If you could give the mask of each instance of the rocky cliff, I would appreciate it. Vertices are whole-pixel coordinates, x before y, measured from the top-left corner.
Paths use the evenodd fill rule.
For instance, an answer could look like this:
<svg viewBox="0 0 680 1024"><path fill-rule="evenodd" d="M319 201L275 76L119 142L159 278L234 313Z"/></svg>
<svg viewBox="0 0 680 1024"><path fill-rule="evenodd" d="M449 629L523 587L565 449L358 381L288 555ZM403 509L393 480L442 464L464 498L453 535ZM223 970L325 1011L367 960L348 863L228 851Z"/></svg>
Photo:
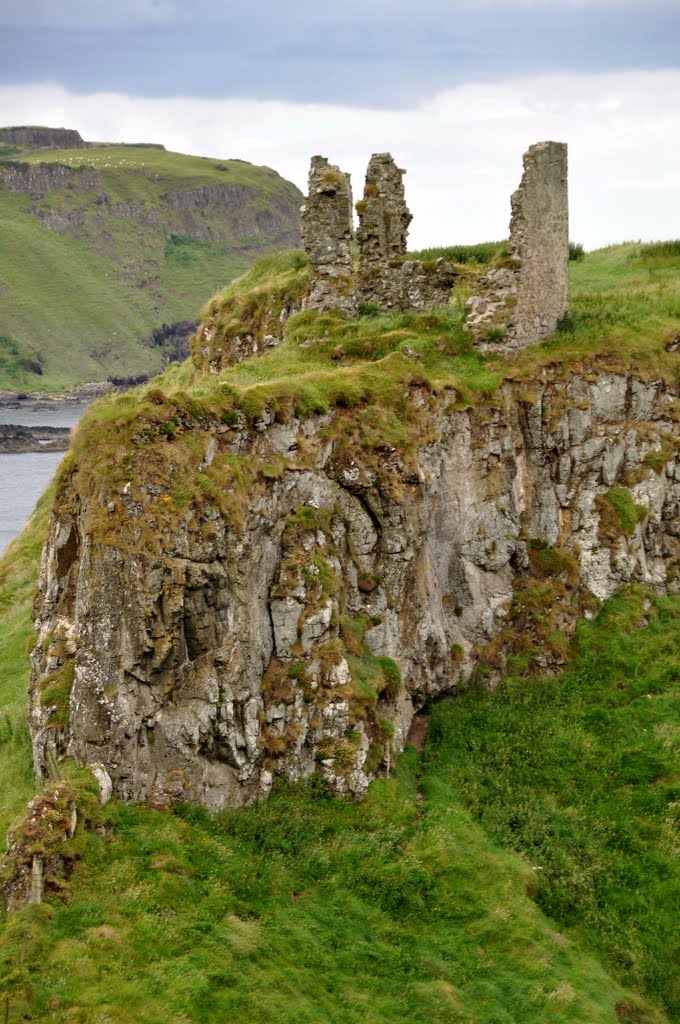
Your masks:
<svg viewBox="0 0 680 1024"><path fill-rule="evenodd" d="M257 415L215 411L150 391L113 446L94 460L84 440L62 475L41 571L31 704L35 765L41 775L65 752L83 763L103 765L118 796L130 801L197 801L212 810L243 804L267 793L278 775L294 780L319 772L334 792L359 796L404 744L414 713L434 696L463 684L473 671L491 679L509 657L518 665L551 667L563 659L574 618L631 581L677 590L680 553L680 469L676 395L661 382L613 372L544 373L532 382L505 380L492 399L466 407L452 389L432 389L414 363L401 356L394 409L404 432L377 437L375 407L338 400L326 412L306 413L266 403Z"/></svg>
<svg viewBox="0 0 680 1024"><path fill-rule="evenodd" d="M85 148L88 144L83 140L78 131L71 129L36 126L12 126L0 128L0 145L17 148L22 150L43 148L66 149Z"/></svg>

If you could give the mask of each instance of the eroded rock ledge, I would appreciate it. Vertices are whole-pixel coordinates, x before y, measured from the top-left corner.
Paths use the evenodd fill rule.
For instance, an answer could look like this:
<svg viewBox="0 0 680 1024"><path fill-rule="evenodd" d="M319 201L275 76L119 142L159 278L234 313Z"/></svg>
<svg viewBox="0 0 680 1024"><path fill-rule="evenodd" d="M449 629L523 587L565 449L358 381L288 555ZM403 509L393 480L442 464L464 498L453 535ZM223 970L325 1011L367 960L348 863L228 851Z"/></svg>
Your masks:
<svg viewBox="0 0 680 1024"><path fill-rule="evenodd" d="M545 608L560 635L568 633L579 609L605 598L631 580L675 590L680 553L680 471L676 398L659 383L603 373L532 385L506 382L492 405L457 411L449 396L411 386L409 399L429 427L412 453L340 446L332 429L346 410L279 423L266 416L254 426L201 423L192 439L196 472L239 457L253 469L249 484L229 485L230 514L209 503L189 505L172 519L163 516L170 497L140 475L124 483L105 476L93 497L78 492L76 473L67 474L57 499L43 561L38 599L31 716L36 768L41 775L56 753L105 766L117 795L130 801L196 801L215 811L266 795L278 774L294 780L320 771L334 792L359 796L402 746L414 713L431 697L463 684L477 663L495 664L514 615L531 631L525 595L536 572L553 573ZM559 661L559 644L546 645L547 660Z"/></svg>

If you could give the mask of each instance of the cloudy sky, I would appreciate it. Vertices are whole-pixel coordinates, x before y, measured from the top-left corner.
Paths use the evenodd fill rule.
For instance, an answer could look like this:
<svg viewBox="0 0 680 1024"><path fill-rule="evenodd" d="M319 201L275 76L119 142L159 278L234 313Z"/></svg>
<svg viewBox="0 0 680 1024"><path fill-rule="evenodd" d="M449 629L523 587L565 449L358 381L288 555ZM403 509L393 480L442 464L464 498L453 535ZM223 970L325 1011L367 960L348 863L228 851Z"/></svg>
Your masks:
<svg viewBox="0 0 680 1024"><path fill-rule="evenodd" d="M216 157L237 157L272 166L304 189L309 156L320 152L351 173L358 194L370 152L389 150L407 170L407 197L414 215L410 238L413 247L500 238L507 234L510 194L521 177L521 154L531 143L550 138L570 144L571 237L590 248L626 239L680 237L680 2L674 0L393 0L249 0L0 0L0 118L4 124L44 124L77 128L88 139L161 142L172 149Z"/></svg>

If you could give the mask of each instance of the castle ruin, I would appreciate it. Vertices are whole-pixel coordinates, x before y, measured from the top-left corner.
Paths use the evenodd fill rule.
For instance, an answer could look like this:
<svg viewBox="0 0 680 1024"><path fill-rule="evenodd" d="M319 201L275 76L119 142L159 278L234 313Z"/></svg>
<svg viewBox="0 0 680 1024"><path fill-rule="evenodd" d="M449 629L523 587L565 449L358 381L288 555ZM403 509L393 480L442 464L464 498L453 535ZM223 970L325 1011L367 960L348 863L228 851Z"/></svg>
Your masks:
<svg viewBox="0 0 680 1024"><path fill-rule="evenodd" d="M405 202L403 175L389 152L372 155L368 167L363 198L355 205L360 223L356 235L359 254L357 271L354 267L352 250L353 226L350 176L319 155L312 158L309 179L309 196L302 211L304 245L310 259L311 289L307 307L324 311L335 310L352 317L368 306L384 311L425 310L447 306L458 271L443 258L427 262L407 259L407 235L412 216ZM543 142L532 146L524 156L524 172L520 186L511 199L512 214L507 255L481 279L479 292L466 304L466 325L479 349L512 353L553 333L568 307L568 247L567 146L561 143Z"/></svg>
<svg viewBox="0 0 680 1024"><path fill-rule="evenodd" d="M402 288L401 268L406 254L408 229L412 216L406 204L402 179L405 172L397 167L390 153L372 154L367 171L363 198L356 207L359 218L357 237L359 249L358 290L361 304L370 303L381 309L402 309Z"/></svg>
<svg viewBox="0 0 680 1024"><path fill-rule="evenodd" d="M406 260L408 227L412 217L406 205L402 178L405 172L397 167L390 153L373 154L369 163L363 198L355 205L360 220L356 236L359 251L358 272L354 271L352 255L353 223L350 177L322 156L313 156L310 167L308 199L302 209L303 243L310 259L311 290L307 306L322 311L337 310L348 316L356 316L361 307L371 306L382 311L424 310L446 306L456 275L454 268L444 258L428 262Z"/></svg>
<svg viewBox="0 0 680 1024"><path fill-rule="evenodd" d="M321 156L313 156L311 162L309 176L308 197L302 209L302 233L303 243L309 257L311 280L311 289L307 306L324 311L335 309L348 316L355 316L358 309L353 267L352 244L353 233L352 212L352 196L350 176Z"/></svg>
<svg viewBox="0 0 680 1024"><path fill-rule="evenodd" d="M507 249L507 258L502 265L491 269L480 282L482 290L466 304L466 323L478 347L485 351L513 352L540 341L554 332L568 310L568 261L569 255L567 165L567 145L555 142L542 142L530 147L523 157L524 173L519 187L511 198L510 238Z"/></svg>

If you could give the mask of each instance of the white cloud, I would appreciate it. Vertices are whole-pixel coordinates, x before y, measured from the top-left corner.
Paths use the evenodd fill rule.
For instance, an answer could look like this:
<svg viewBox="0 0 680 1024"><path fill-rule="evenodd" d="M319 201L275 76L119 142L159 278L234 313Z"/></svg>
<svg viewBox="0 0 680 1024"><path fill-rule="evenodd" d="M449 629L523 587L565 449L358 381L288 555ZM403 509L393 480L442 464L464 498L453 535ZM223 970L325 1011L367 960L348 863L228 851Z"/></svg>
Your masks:
<svg viewBox="0 0 680 1024"><path fill-rule="evenodd" d="M680 70L591 75L560 74L488 84L470 84L446 91L412 109L383 111L314 104L183 98L146 99L114 94L76 96L55 85L0 86L0 105L5 123L60 125L77 128L85 138L113 141L156 141L174 150L220 158L237 157L273 167L305 189L309 156L320 152L351 173L357 199L361 193L366 162L372 152L389 150L407 171L407 199L414 215L410 240L413 247L500 238L508 232L509 197L521 178L521 154L534 142L548 138L569 143L571 237L591 248L626 239L680 237L680 114L675 98L680 94Z"/></svg>

